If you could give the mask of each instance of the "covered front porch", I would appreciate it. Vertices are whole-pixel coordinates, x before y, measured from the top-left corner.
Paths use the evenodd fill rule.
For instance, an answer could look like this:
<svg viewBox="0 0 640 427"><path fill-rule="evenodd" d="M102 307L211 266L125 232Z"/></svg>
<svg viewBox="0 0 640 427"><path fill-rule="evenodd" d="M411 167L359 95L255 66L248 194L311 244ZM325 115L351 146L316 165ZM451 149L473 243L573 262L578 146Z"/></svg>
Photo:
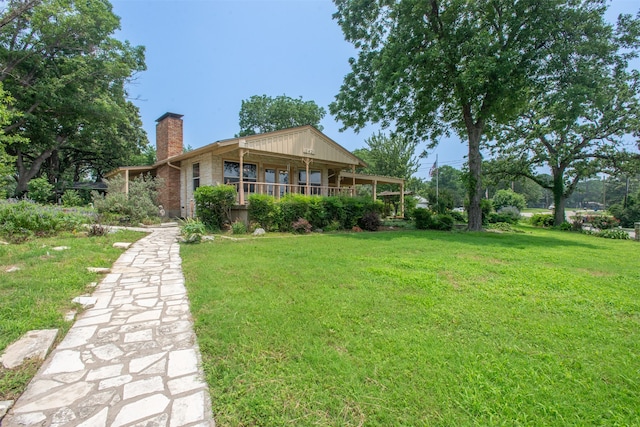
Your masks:
<svg viewBox="0 0 640 427"><path fill-rule="evenodd" d="M296 194L326 196L342 196L353 197L357 195L357 185L372 185L372 196L374 201L378 199L377 189L378 185L394 184L400 186L400 209L399 216L404 218L404 180L399 178L359 174L354 171L349 172L340 170L334 184L325 186L313 183L311 179L307 180L304 184L293 184L270 182L244 181L241 176L238 181L233 183L228 183L236 188L238 195L237 202L239 206L246 206L248 198L251 194L260 194L272 196L277 200L289 194ZM307 165L306 176L310 176L310 172Z"/></svg>

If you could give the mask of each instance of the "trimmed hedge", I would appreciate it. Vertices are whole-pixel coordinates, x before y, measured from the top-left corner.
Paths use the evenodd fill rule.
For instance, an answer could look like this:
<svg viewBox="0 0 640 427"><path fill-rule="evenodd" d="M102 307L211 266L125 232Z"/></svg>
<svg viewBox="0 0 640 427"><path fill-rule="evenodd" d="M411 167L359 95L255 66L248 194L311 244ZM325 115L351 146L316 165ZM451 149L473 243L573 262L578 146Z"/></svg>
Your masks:
<svg viewBox="0 0 640 427"><path fill-rule="evenodd" d="M379 227L379 218L383 208L382 202L364 198L310 196L295 194L290 194L277 201L270 196L260 195L253 195L249 197L249 221L259 223L264 229L286 232L295 231L294 223L298 223L302 219L309 223L313 229L350 229L357 225L367 230L377 229L376 223Z"/></svg>

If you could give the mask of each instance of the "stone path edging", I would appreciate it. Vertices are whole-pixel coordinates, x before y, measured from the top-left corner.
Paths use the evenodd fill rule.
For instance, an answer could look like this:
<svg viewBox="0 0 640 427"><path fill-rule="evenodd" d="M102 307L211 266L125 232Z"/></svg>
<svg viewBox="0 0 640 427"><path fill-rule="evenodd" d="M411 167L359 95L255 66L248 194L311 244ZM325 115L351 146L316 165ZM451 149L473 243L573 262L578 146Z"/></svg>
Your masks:
<svg viewBox="0 0 640 427"><path fill-rule="evenodd" d="M93 293L96 305L80 315L66 336L44 363L25 391L1 422L2 427L29 426L123 427L144 426L189 427L214 425L208 389L204 379L181 267L177 237L179 230L175 228L157 228L121 255Z"/></svg>

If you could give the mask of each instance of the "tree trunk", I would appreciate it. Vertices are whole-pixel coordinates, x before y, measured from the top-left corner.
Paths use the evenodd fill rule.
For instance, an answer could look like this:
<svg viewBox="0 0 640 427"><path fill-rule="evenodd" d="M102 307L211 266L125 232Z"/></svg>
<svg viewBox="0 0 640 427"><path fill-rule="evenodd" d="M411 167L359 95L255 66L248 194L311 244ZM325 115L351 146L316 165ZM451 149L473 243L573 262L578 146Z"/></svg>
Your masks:
<svg viewBox="0 0 640 427"><path fill-rule="evenodd" d="M16 163L18 175L17 186L15 192L15 196L22 196L28 189L28 182L37 175L44 161L50 157L53 152L53 148L45 151L32 161L31 165L27 168L24 164L24 154L19 150L16 157Z"/></svg>
<svg viewBox="0 0 640 427"><path fill-rule="evenodd" d="M482 161L482 157L480 151L480 143L482 135L483 124L480 120L474 124L471 115L470 107L466 106L464 109L464 118L468 134L469 146L468 156L469 164L468 194L469 198L468 227L470 231L482 231L482 212L480 204L482 196L482 183L481 179Z"/></svg>
<svg viewBox="0 0 640 427"><path fill-rule="evenodd" d="M564 175L562 170L555 168L552 170L553 176L553 185L554 207L554 225L558 226L565 222L565 207L566 199L564 195Z"/></svg>

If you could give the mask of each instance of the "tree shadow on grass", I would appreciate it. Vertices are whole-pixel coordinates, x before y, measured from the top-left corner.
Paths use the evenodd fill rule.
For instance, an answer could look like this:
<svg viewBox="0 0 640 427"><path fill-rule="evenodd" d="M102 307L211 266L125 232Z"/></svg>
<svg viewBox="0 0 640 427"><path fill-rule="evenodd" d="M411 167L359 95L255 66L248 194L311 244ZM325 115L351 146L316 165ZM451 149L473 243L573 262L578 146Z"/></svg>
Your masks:
<svg viewBox="0 0 640 427"><path fill-rule="evenodd" d="M410 238L423 239L427 242L436 241L477 246L498 246L515 249L524 249L532 247L577 247L585 249L602 249L598 245L587 242L588 236L582 236L578 239L573 238L580 235L557 231L558 236L547 235L553 232L548 231L546 235L525 233L468 232L451 232L428 230L418 230L402 231L386 231L340 234L339 236L348 238L377 241L387 241Z"/></svg>

